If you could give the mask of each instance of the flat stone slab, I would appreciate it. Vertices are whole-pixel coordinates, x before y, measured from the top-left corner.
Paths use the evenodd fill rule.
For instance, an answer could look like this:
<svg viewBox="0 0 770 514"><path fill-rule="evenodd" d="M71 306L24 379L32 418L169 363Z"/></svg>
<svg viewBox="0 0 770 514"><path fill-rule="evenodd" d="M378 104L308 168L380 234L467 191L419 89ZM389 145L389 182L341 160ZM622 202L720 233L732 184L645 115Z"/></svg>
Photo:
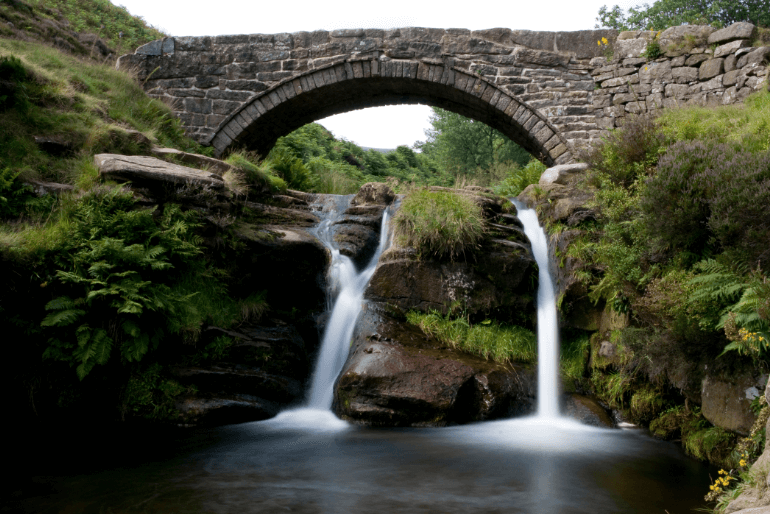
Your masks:
<svg viewBox="0 0 770 514"><path fill-rule="evenodd" d="M157 157L163 159L174 158L186 164L199 169L203 168L205 171L209 171L221 176L232 168L224 161L203 155L185 152L171 148L161 148L155 147L150 151Z"/></svg>
<svg viewBox="0 0 770 514"><path fill-rule="evenodd" d="M99 154L94 156L94 162L102 176L120 181L163 182L182 185L187 184L209 187L213 189L224 189L224 180L217 174L171 163L153 157L139 156L128 156L113 154Z"/></svg>

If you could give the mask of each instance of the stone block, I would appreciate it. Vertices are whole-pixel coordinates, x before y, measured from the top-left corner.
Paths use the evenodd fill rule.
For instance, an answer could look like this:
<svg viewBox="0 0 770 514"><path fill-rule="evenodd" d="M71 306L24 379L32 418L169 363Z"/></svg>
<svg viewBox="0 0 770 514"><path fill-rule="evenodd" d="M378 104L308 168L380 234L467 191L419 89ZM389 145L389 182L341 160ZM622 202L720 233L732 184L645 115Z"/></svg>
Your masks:
<svg viewBox="0 0 770 514"><path fill-rule="evenodd" d="M719 75L701 84L701 91L709 91L723 88L723 79L724 75Z"/></svg>
<svg viewBox="0 0 770 514"><path fill-rule="evenodd" d="M625 111L634 114L639 114L647 110L645 102L630 102L625 105Z"/></svg>
<svg viewBox="0 0 770 514"><path fill-rule="evenodd" d="M639 70L639 78L641 83L664 82L673 80L671 62L667 60L660 62L653 62L643 66Z"/></svg>
<svg viewBox="0 0 770 514"><path fill-rule="evenodd" d="M705 61L710 59L709 55L704 54L700 53L702 54L697 54L691 55L686 59L685 64L687 66L696 66Z"/></svg>
<svg viewBox="0 0 770 514"><path fill-rule="evenodd" d="M714 58L716 59L711 59L702 63L699 69L699 80L707 80L712 78L723 73L724 69L724 58Z"/></svg>
<svg viewBox="0 0 770 514"><path fill-rule="evenodd" d="M621 77L629 75L637 72L638 71L636 67L629 67L627 68L620 68L615 71L615 77Z"/></svg>
<svg viewBox="0 0 770 514"><path fill-rule="evenodd" d="M724 70L725 72L729 72L735 70L736 70L737 66L736 67L737 61L737 57L735 54L731 54L725 58L724 66Z"/></svg>
<svg viewBox="0 0 770 514"><path fill-rule="evenodd" d="M141 55L158 56L162 55L162 48L163 40L159 39L146 44L141 46L136 49L134 53Z"/></svg>
<svg viewBox="0 0 770 514"><path fill-rule="evenodd" d="M647 96L645 100L647 110L650 111L657 109L663 108L663 95L660 93L656 93Z"/></svg>
<svg viewBox="0 0 770 514"><path fill-rule="evenodd" d="M195 98L185 98L183 102L184 109L189 113L204 114L212 114L212 100L207 99Z"/></svg>
<svg viewBox="0 0 770 514"><path fill-rule="evenodd" d="M683 47L695 45L704 45L715 29L706 25L679 25L681 26L670 27L659 34L658 38L662 48L666 48L673 46Z"/></svg>
<svg viewBox="0 0 770 514"><path fill-rule="evenodd" d="M748 40L744 39L739 39L722 45L716 48L713 55L715 58L719 57L723 57L734 53L741 48L750 46Z"/></svg>
<svg viewBox="0 0 770 514"><path fill-rule="evenodd" d="M764 46L751 51L744 56L740 57L738 62L737 67L742 68L748 65L755 64L762 65L770 61L770 47Z"/></svg>
<svg viewBox="0 0 770 514"><path fill-rule="evenodd" d="M712 33L708 38L708 45L727 43L739 39L752 39L756 34L756 26L747 22L737 22L725 28Z"/></svg>
<svg viewBox="0 0 770 514"><path fill-rule="evenodd" d="M673 67L678 67L685 66L686 61L686 57L687 56L684 55L673 58L671 61L671 65L673 69Z"/></svg>
<svg viewBox="0 0 770 514"><path fill-rule="evenodd" d="M622 64L625 67L633 66L638 67L641 65L646 63L648 61L644 58L636 57L634 58L627 58L623 59Z"/></svg>
<svg viewBox="0 0 770 514"><path fill-rule="evenodd" d="M634 84L638 83L640 79L638 75L632 75L624 77L619 77L607 80L601 83L601 88L608 88L615 87L623 85Z"/></svg>
<svg viewBox="0 0 770 514"><path fill-rule="evenodd" d="M667 84L665 87L665 97L675 97L680 98L684 97L687 93L689 88L687 85L681 84Z"/></svg>
<svg viewBox="0 0 770 514"><path fill-rule="evenodd" d="M616 58L637 58L646 50L647 44L647 39L629 39L627 40L619 40L615 42L614 51Z"/></svg>
<svg viewBox="0 0 770 514"><path fill-rule="evenodd" d="M672 77L675 82L681 84L697 81L699 74L699 69L692 67L682 67L678 68L672 68Z"/></svg>

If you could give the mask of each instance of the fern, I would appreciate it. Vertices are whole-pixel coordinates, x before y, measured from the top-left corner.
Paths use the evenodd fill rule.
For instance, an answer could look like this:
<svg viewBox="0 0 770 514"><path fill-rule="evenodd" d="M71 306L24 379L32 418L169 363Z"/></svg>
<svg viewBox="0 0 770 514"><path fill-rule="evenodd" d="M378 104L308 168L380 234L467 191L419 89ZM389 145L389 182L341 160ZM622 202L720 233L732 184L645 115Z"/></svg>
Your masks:
<svg viewBox="0 0 770 514"><path fill-rule="evenodd" d="M713 259L707 259L696 264L693 270L703 272L687 283L694 288L687 301L689 305L705 307L710 314L706 314L699 322L702 328L708 330L721 329L729 312L734 310L749 287L749 283L745 276L747 271L745 266L738 266L734 270Z"/></svg>

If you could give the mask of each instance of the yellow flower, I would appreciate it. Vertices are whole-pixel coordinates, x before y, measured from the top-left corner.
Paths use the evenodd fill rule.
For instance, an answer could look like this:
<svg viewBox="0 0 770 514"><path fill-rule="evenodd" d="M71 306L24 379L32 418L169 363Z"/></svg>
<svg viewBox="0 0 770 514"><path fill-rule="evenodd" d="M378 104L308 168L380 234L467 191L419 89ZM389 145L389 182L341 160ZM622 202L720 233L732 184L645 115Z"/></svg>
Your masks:
<svg viewBox="0 0 770 514"><path fill-rule="evenodd" d="M606 46L608 43L608 39L607 41L606 37L602 37L602 41Z"/></svg>
<svg viewBox="0 0 770 514"><path fill-rule="evenodd" d="M598 46L601 46L601 41L597 41Z"/></svg>
<svg viewBox="0 0 770 514"><path fill-rule="evenodd" d="M741 459L739 463L740 466L742 467L746 466L746 461L742 459Z"/></svg>

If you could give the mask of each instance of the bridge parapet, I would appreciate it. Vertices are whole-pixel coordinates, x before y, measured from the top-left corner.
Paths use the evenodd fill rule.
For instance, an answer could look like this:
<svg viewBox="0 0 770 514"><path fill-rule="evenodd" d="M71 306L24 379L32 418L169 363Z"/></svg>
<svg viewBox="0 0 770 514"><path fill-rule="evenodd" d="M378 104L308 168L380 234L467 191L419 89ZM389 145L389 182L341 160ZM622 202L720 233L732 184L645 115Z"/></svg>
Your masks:
<svg viewBox="0 0 770 514"><path fill-rule="evenodd" d="M152 42L119 59L117 67L134 69L150 95L170 100L190 136L222 153L231 145L246 145L264 154L280 136L316 119L357 108L404 103L424 103L453 110L493 126L550 164L571 161L577 149L602 136L605 130L617 126L625 115L688 103L735 103L758 88L767 75L764 49L747 49L749 38L729 35L710 46L682 46L680 42L694 40L685 29L665 34L663 55L654 60L638 57L651 40L650 33L617 33L613 31L539 32L496 29L483 30L407 28L390 30L366 29L270 34L167 38ZM613 60L603 56L607 45L615 49ZM706 27L706 43L718 32ZM605 37L608 45L596 44Z"/></svg>

